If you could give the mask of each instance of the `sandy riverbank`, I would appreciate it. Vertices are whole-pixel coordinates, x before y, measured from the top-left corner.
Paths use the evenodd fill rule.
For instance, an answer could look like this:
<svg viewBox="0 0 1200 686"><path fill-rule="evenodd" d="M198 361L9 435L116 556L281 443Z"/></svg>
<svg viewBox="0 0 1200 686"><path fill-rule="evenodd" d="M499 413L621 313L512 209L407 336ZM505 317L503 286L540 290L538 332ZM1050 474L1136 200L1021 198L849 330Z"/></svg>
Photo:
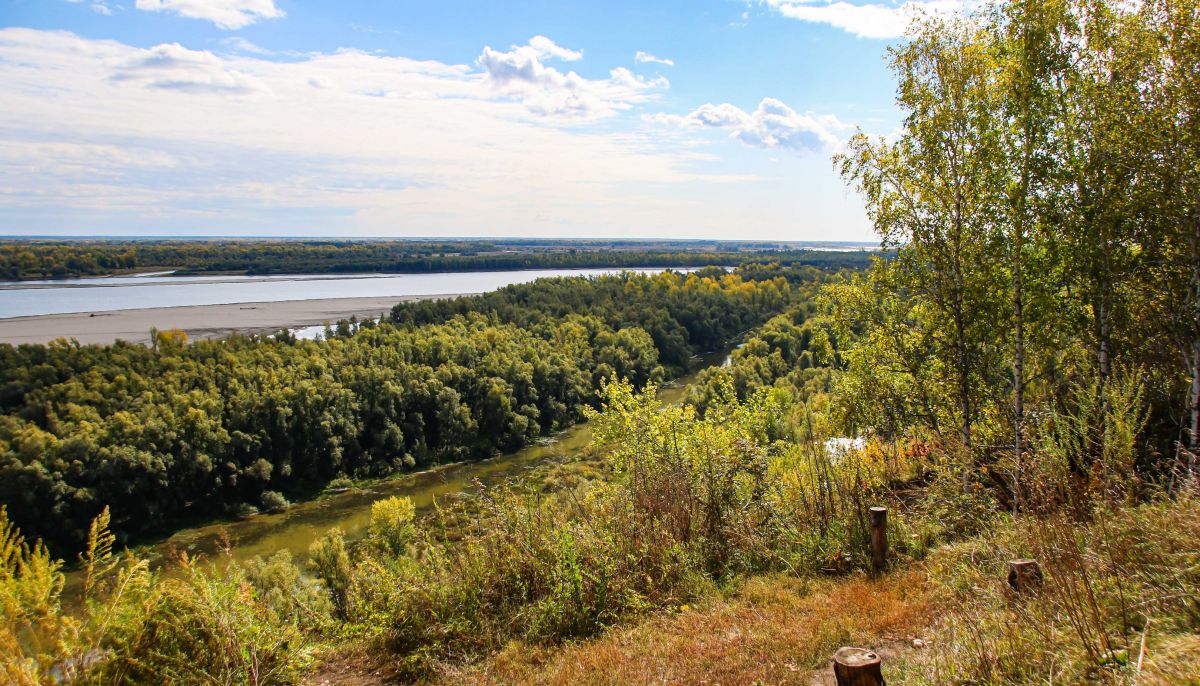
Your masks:
<svg viewBox="0 0 1200 686"><path fill-rule="evenodd" d="M269 332L281 329L330 323L355 315L360 318L375 317L390 310L396 302L454 297L458 294L425 296L397 296L308 300L175 307L21 317L0 319L0 343L44 343L59 338L75 338L82 343L110 343L118 339L142 343L148 342L150 329L183 329L192 339L221 337L234 332Z"/></svg>

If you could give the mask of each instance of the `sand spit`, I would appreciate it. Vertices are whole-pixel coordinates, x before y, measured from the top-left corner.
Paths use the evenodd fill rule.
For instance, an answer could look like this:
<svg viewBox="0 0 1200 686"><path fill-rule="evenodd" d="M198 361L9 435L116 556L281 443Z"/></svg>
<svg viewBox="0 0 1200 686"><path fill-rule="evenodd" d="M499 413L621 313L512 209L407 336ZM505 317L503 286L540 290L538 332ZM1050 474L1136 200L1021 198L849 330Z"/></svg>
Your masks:
<svg viewBox="0 0 1200 686"><path fill-rule="evenodd" d="M234 332L251 333L272 332L280 329L332 323L355 315L361 318L376 317L390 310L396 302L455 297L460 294L344 298L174 307L31 316L0 319L0 343L45 343L58 338L74 338L83 343L110 343L118 339L147 344L150 329L183 329L192 339L221 337Z"/></svg>

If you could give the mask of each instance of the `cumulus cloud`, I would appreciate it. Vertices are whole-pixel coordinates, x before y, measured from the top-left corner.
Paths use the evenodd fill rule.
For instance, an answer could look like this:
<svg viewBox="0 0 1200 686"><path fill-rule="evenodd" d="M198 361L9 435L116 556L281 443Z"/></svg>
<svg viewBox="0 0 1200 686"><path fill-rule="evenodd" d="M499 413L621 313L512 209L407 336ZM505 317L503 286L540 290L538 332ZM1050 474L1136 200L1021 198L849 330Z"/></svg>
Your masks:
<svg viewBox="0 0 1200 686"><path fill-rule="evenodd" d="M637 51L635 54L635 61L639 63L656 63L668 66L674 66L674 61L670 59L656 57L656 56L650 53L642 51Z"/></svg>
<svg viewBox="0 0 1200 686"><path fill-rule="evenodd" d="M561 221L578 233L615 235L634 230L716 231L726 222L743 219L739 204L714 205L712 188L746 181L695 155L688 147L627 126L592 126L577 118L548 127L523 96L501 93L483 68L345 50L274 61L246 53L211 53L171 43L147 49L58 31L0 28L0 225L38 231L70 227L118 231L313 232L376 235L388 233L473 235L562 231ZM649 82L618 68L598 80L573 77L575 90L613 108L650 96ZM540 59L551 60L549 45L530 46Z"/></svg>
<svg viewBox="0 0 1200 686"><path fill-rule="evenodd" d="M239 29L263 19L282 18L286 13L276 6L274 0L136 0L135 5L137 9L155 12L171 12L184 17L211 21L221 29Z"/></svg>
<svg viewBox="0 0 1200 686"><path fill-rule="evenodd" d="M764 98L752 113L731 104L705 104L686 115L657 114L646 117L648 121L694 129L717 129L730 131L730 136L748 145L765 148L782 148L800 152L828 151L836 148L842 143L839 134L850 128L832 115L801 114L775 98Z"/></svg>
<svg viewBox="0 0 1200 686"><path fill-rule="evenodd" d="M116 63L109 79L120 82L137 82L151 88L196 93L202 92L240 94L262 93L268 90L261 81L226 65L222 60L211 52L190 50L177 43L169 43L138 51L135 55Z"/></svg>
<svg viewBox="0 0 1200 686"><path fill-rule="evenodd" d="M563 48L544 36L535 36L527 45L513 46L506 52L486 46L475 63L484 71L486 84L495 91L523 102L529 111L539 115L567 118L592 119L613 115L651 97L651 91L668 87L670 83L663 77L649 79L636 75L621 66L611 70L608 79L588 79L571 70L565 73L545 64L545 60L556 59L574 61L582 58L582 52Z"/></svg>
<svg viewBox="0 0 1200 686"><path fill-rule="evenodd" d="M536 52L536 54L542 57L556 58L566 61L577 61L583 58L583 52L567 49L557 45L554 41L542 35L532 37L527 47Z"/></svg>
<svg viewBox="0 0 1200 686"><path fill-rule="evenodd" d="M807 22L826 24L848 32L858 37L873 39L885 39L901 37L914 16L921 14L934 15L945 15L973 10L981 3L977 0L908 0L899 4L882 4L878 3L856 4L840 0L760 0L766 5L785 17Z"/></svg>

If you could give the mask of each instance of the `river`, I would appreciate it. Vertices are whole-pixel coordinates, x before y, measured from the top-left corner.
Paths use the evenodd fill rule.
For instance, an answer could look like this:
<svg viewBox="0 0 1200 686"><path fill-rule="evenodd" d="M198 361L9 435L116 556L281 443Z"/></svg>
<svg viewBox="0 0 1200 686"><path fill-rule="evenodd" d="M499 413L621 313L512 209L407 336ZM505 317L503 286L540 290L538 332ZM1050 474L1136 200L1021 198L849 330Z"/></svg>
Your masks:
<svg viewBox="0 0 1200 686"><path fill-rule="evenodd" d="M509 285L529 282L539 278L561 276L593 276L623 272L658 273L664 268L636 268L632 269L561 269L408 274L241 276L171 276L160 273L139 276L101 277L44 281L0 281L0 319L20 317L247 303L262 303L349 298L401 297L484 293Z"/></svg>

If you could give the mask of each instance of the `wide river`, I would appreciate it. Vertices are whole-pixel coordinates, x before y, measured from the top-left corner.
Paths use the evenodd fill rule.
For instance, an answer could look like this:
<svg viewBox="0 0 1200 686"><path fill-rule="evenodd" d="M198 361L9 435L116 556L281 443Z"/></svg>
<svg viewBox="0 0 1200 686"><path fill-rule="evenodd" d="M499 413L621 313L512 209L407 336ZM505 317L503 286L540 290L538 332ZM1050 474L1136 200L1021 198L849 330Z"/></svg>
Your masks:
<svg viewBox="0 0 1200 686"><path fill-rule="evenodd" d="M347 298L398 297L483 293L510 285L552 276L593 276L623 272L658 273L662 268L632 269L568 269L365 275L200 276L171 276L160 273L150 275L18 282L0 281L0 319L32 316L246 303L264 303Z"/></svg>

